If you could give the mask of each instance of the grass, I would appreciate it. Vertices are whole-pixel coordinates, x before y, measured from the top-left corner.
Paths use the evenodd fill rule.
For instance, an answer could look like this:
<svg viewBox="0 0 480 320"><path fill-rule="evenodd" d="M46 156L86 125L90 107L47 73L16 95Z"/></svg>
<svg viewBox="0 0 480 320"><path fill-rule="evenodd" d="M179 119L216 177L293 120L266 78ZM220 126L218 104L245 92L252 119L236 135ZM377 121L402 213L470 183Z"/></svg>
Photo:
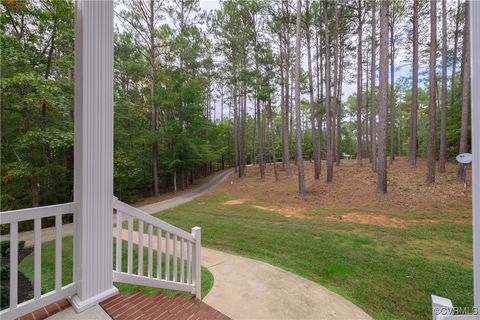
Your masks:
<svg viewBox="0 0 480 320"><path fill-rule="evenodd" d="M42 294L54 290L55 282L55 241L50 241L42 244L42 276L41 280ZM72 269L73 263L72 259L73 245L73 237L69 236L63 238L62 245L62 284L65 285L72 282L73 276ZM121 283L114 283L121 293L127 294L132 292L139 291L143 292L148 295L160 293L169 296L173 296L177 294L190 297L190 293L186 292L155 288ZM33 260L33 253L22 260L19 266L19 270L33 283L34 279ZM201 273L202 279L202 298L209 292L213 285L213 276L207 269L202 267ZM127 266L127 242L123 240L122 247L122 270L126 270ZM135 274L138 270L138 250L136 245L133 246L133 271ZM147 274L147 261L148 263L147 249L144 247L144 274ZM156 270L156 252L154 252L153 259L153 270ZM113 245L114 259L115 262L115 238ZM162 260L164 265L165 258L163 254ZM172 269L173 263L171 258L170 264ZM180 262L178 264L180 270Z"/></svg>
<svg viewBox="0 0 480 320"><path fill-rule="evenodd" d="M431 294L450 297L455 306L471 307L473 303L472 230L471 225L459 223L417 224L404 228L396 228L350 223L325 219L329 215L347 213L346 209L327 207L309 212L310 219L288 218L273 212L255 209L248 204L225 206L224 202L233 199L229 194L216 193L176 208L155 215L186 230L197 225L202 227L202 245L228 252L264 261L300 275L325 286L356 304L376 319L425 319L431 317ZM449 217L450 213L446 212L413 212L406 215L411 217L420 215Z"/></svg>

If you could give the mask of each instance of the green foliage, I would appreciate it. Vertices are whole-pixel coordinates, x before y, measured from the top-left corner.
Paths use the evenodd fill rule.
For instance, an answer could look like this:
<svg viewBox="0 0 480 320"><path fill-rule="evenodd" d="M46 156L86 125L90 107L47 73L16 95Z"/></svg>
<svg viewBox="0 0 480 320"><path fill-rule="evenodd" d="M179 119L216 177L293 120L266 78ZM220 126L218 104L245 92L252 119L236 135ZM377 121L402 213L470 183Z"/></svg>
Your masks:
<svg viewBox="0 0 480 320"><path fill-rule="evenodd" d="M206 115L208 90L212 79L213 60L211 54L211 45L203 30L192 22L201 15L196 1L187 1L184 8L191 17L181 28L173 28L158 18L154 35L162 60L154 79L157 89L154 96L150 95L151 66L144 45L137 40L142 37L123 28L114 33L114 193L124 200L132 201L149 194L152 183L151 166L151 145L155 140L159 141L159 175L162 191L172 190L171 178L175 170L184 173L199 171L209 162L231 161L233 149L224 142L232 140L229 125L213 123ZM73 201L73 74L74 20L73 1L12 1L2 1L0 37L2 75L0 83L2 105L1 166L1 210L7 210ZM128 2L127 9L118 14L121 18L132 17L140 32L146 31L140 23L141 17ZM176 17L182 16L177 7L158 4L160 12ZM151 131L151 103L158 106L158 130Z"/></svg>
<svg viewBox="0 0 480 320"><path fill-rule="evenodd" d="M5 257L9 256L10 250L10 241L8 240L4 240L0 242L0 257ZM25 240L24 242L23 240L18 242L18 250L20 250L24 249L25 245Z"/></svg>
<svg viewBox="0 0 480 320"><path fill-rule="evenodd" d="M9 240L5 240L0 242L0 257L5 257L9 255L10 247L10 242Z"/></svg>
<svg viewBox="0 0 480 320"><path fill-rule="evenodd" d="M9 304L10 292L9 287L5 286L0 286L1 293L0 300L0 309L2 310L8 308Z"/></svg>
<svg viewBox="0 0 480 320"><path fill-rule="evenodd" d="M10 275L10 267L9 265L5 265L0 268L0 279L3 280L8 280Z"/></svg>
<svg viewBox="0 0 480 320"><path fill-rule="evenodd" d="M71 75L73 71L73 3L69 1L48 1L30 2L11 1L3 2L0 15L2 26L0 33L2 48L1 68L2 72L0 83L2 106L2 133L1 140L2 166L1 170L2 210L18 209L26 206L67 202L71 200L73 125L72 120L73 98L73 84Z"/></svg>

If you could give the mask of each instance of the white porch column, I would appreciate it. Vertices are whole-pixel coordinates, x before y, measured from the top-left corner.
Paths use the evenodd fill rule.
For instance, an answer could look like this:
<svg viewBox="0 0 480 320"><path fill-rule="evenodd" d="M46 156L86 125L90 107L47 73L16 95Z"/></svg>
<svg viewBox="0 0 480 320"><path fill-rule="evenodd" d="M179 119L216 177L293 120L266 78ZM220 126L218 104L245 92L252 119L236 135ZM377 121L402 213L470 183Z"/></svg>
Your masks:
<svg viewBox="0 0 480 320"><path fill-rule="evenodd" d="M75 128L74 151L74 200L77 204L74 238L74 280L77 285L77 294L70 300L76 311L81 311L117 293L112 281L112 207L113 185L113 1L75 0L75 96L74 119Z"/></svg>
<svg viewBox="0 0 480 320"><path fill-rule="evenodd" d="M472 138L472 152L473 156L472 171L473 169L472 179L473 183L472 188L473 214L473 228L474 271L474 306L480 311L480 94L479 90L480 86L480 1L470 1L470 22L471 56L471 106L472 114L471 118Z"/></svg>

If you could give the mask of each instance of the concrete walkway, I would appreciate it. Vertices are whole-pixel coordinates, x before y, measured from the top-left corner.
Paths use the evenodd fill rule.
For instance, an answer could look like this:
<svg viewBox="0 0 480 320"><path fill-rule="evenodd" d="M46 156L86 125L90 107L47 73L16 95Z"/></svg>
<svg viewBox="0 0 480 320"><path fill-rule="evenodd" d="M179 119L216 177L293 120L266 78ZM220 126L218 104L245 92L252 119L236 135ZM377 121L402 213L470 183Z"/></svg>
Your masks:
<svg viewBox="0 0 480 320"><path fill-rule="evenodd" d="M206 248L202 248L201 256L203 265L207 267L214 277L214 286L203 301L209 305L225 314L233 319L337 319L341 320L356 319L371 319L371 317L358 307L340 296L313 282L294 274L290 273L266 263Z"/></svg>
<svg viewBox="0 0 480 320"><path fill-rule="evenodd" d="M349 301L318 284L266 263L202 247L201 258L202 264L210 270L214 277L214 284L210 292L202 301L233 319L336 319L342 320L357 319L372 319L369 315ZM205 194L215 188L231 174L233 170L228 170L219 174L206 184L193 191L171 199L141 207L140 209L151 214L166 210L185 203ZM83 319L79 313L75 318L72 310L68 309L58 314L57 319ZM54 240L54 228L42 229L42 241ZM19 234L20 240L26 240L28 244L33 243L33 231ZM64 225L63 230L63 235L71 234L72 230L71 225ZM138 241L138 235L135 231L133 238L136 244ZM103 315L100 311L93 308L95 315ZM127 240L127 234L125 229L122 237Z"/></svg>

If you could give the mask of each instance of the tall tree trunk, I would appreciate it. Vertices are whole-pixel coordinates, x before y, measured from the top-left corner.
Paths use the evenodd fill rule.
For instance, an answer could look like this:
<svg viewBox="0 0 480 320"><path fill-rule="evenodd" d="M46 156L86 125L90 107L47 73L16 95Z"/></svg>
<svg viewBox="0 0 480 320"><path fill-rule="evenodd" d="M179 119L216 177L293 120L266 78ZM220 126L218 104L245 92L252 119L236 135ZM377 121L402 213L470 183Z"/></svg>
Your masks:
<svg viewBox="0 0 480 320"><path fill-rule="evenodd" d="M339 113L338 106L339 105L338 98L338 90L339 86L338 82L339 74L339 57L340 53L339 46L339 27L338 23L339 17L338 3L335 1L335 32L334 67L334 76L333 85L334 89L333 100L333 108L334 114L332 124L332 128L333 136L332 138L334 147L333 154L334 160L339 166L340 162L340 158L338 155L339 150L337 149L338 145L334 142L339 140L338 134L336 134L336 127L337 117ZM335 140L335 135L337 135L337 140Z"/></svg>
<svg viewBox="0 0 480 320"><path fill-rule="evenodd" d="M452 67L451 88L451 97L450 104L452 107L454 102L455 80L455 75L457 62L458 42L459 26L461 6L460 4L460 0L458 0L457 3L457 11L455 21L454 45L452 61Z"/></svg>
<svg viewBox="0 0 480 320"><path fill-rule="evenodd" d="M299 194L302 198L305 194L304 168L303 163L302 140L301 115L300 76L301 54L301 0L297 0L296 35L295 69L295 104L296 126L296 157L298 172Z"/></svg>
<svg viewBox="0 0 480 320"><path fill-rule="evenodd" d="M390 26L390 56L391 56L390 75L391 79L390 84L390 111L389 115L390 121L390 163L392 164L395 158L394 149L394 135L395 121L394 117L395 109L395 91L394 84L395 86L394 76L395 70L394 66L395 60L394 34L394 13L392 9L390 12L390 17L391 21ZM393 6L393 2L389 3Z"/></svg>
<svg viewBox="0 0 480 320"><path fill-rule="evenodd" d="M290 79L291 83L290 88L290 108L289 115L290 113L289 127L291 146L291 148L295 148L295 143L296 145L295 138L294 125L295 121L294 116L295 116L295 112L294 107L295 109L294 101L295 91L294 93L295 86L294 88L295 78L295 65L293 64L290 69ZM296 153L294 153L294 162L296 165Z"/></svg>
<svg viewBox="0 0 480 320"><path fill-rule="evenodd" d="M465 1L465 22L464 26L462 62L462 102L461 125L461 132L459 153L464 153L468 151L468 129L469 109L470 87L470 16L469 17L470 6L469 1ZM463 172L463 167L460 163L458 166L458 176L462 178Z"/></svg>
<svg viewBox="0 0 480 320"><path fill-rule="evenodd" d="M238 112L238 108L237 89L237 85L235 85L232 89L233 114L234 138L234 144L235 166L235 173L239 173L239 163L240 165L239 156L240 151L239 146L239 124L238 117L239 119Z"/></svg>
<svg viewBox="0 0 480 320"><path fill-rule="evenodd" d="M282 152L282 168L286 171L288 176L289 164L287 169L287 163L288 163L286 158L287 150L286 145L287 147L288 143L286 143L287 136L285 131L286 129L286 112L285 91L284 62L285 57L284 57L282 33L280 31L279 35L280 57L280 90L281 88L280 96L280 100L281 108L280 112L281 120L281 130Z"/></svg>
<svg viewBox="0 0 480 320"><path fill-rule="evenodd" d="M369 51L367 50L365 62L366 67L365 68L365 77L366 81L365 88L365 120L364 118L365 126L364 130L365 134L365 157L369 157L369 161L371 164L372 160L370 151L369 128L369 98L368 100L369 94Z"/></svg>
<svg viewBox="0 0 480 320"><path fill-rule="evenodd" d="M315 115L314 89L313 88L312 64L311 51L311 40L310 19L309 0L306 0L306 8L307 26L306 35L307 49L308 71L309 92L310 102L310 111L311 133L311 140L313 153L314 163L314 179L318 180L320 176L320 159L319 159L316 129L315 120L316 120Z"/></svg>
<svg viewBox="0 0 480 320"><path fill-rule="evenodd" d="M282 90L284 90L284 94L282 96L284 100L283 108L282 133L282 160L287 176L291 176L290 159L290 144L289 121L289 67L290 47L288 22L289 12L289 5L287 1L283 0L282 5L284 15L283 22L283 38L284 38L283 63L281 75L282 79Z"/></svg>
<svg viewBox="0 0 480 320"><path fill-rule="evenodd" d="M360 166L362 165L363 150L362 143L362 118L361 114L362 94L362 29L363 25L362 16L363 16L362 11L363 11L362 0L357 0L357 16L358 20L357 31L357 85L356 110L356 118L357 156L357 165Z"/></svg>
<svg viewBox="0 0 480 320"><path fill-rule="evenodd" d="M268 119L270 130L270 138L271 158L273 163L274 171L275 181L279 181L277 166L276 162L275 147L275 130L273 122L273 114L272 110L271 97L269 97L268 104Z"/></svg>
<svg viewBox="0 0 480 320"><path fill-rule="evenodd" d="M251 164L254 165L256 164L256 153L255 155L256 147L255 147L257 132L256 134L258 119L258 103L259 103L258 99L255 99L254 112L254 116L253 133L251 138L252 148L251 160Z"/></svg>
<svg viewBox="0 0 480 320"><path fill-rule="evenodd" d="M344 64L344 40L342 39L340 43L340 56L339 75L338 82L337 105L337 114L336 112L337 119L336 123L337 135L337 141L336 139L337 147L336 149L337 153L337 165L339 165L342 157L342 152L341 148L342 142L342 132L341 128L342 110L342 104L341 100L342 96L343 74Z"/></svg>
<svg viewBox="0 0 480 320"><path fill-rule="evenodd" d="M380 9L380 78L379 82L380 88L379 125L379 140L378 151L377 174L377 192L382 193L387 193L387 152L386 148L387 132L387 109L388 99L387 95L388 89L388 33L388 11L389 3L386 1L382 1Z"/></svg>
<svg viewBox="0 0 480 320"><path fill-rule="evenodd" d="M321 173L321 164L322 130L321 113L322 115L321 108L323 97L323 79L322 68L323 70L319 47L321 42L320 39L320 33L318 25L316 31L316 71L317 93L317 97L316 110L317 114L316 116L318 137L317 142L317 150L319 162L319 173ZM321 10L321 5L319 8L319 15Z"/></svg>
<svg viewBox="0 0 480 320"><path fill-rule="evenodd" d="M445 172L446 154L446 126L447 88L447 27L446 0L442 0L442 67L441 108L441 135L440 142L439 165L439 172Z"/></svg>
<svg viewBox="0 0 480 320"><path fill-rule="evenodd" d="M436 128L437 124L436 105L436 23L437 18L436 1L431 0L430 3L430 35L431 41L430 47L429 70L429 140L427 152L427 177L426 182L430 184L435 182L435 169L436 147Z"/></svg>
<svg viewBox="0 0 480 320"><path fill-rule="evenodd" d="M417 140L417 122L418 100L418 72L419 66L418 45L418 35L419 3L418 1L414 1L413 22L413 47L412 88L412 102L411 107L410 130L409 162L412 166L416 166Z"/></svg>
<svg viewBox="0 0 480 320"><path fill-rule="evenodd" d="M153 30L154 26L154 0L150 0L150 9L149 16L150 28L149 32L150 36L150 50L149 55L151 67L150 91L151 101L151 129L154 134L159 130L157 125L158 119L158 115L157 108L154 97L155 95L156 68L155 67L155 39L154 37L155 31ZM155 196L159 195L158 182L158 141L159 140L155 139L152 144L152 158L153 194Z"/></svg>
<svg viewBox="0 0 480 320"><path fill-rule="evenodd" d="M326 182L328 183L332 182L333 176L333 143L331 111L331 89L330 76L331 72L330 67L330 52L329 39L330 37L327 31L329 27L328 16L328 2L326 1L322 4L324 4L324 15L325 37L326 50L325 55L325 61L326 101L325 103L326 107L326 111L327 151L327 173Z"/></svg>
<svg viewBox="0 0 480 320"><path fill-rule="evenodd" d="M371 69L371 88L370 107L371 111L370 116L371 116L370 123L371 148L372 168L373 172L376 172L377 159L376 150L376 107L375 94L376 82L375 78L376 66L376 0L371 0L372 10L372 19L371 23L372 29L372 36Z"/></svg>
<svg viewBox="0 0 480 320"><path fill-rule="evenodd" d="M397 152L398 156L402 156L401 138L401 129L400 122L397 127Z"/></svg>
<svg viewBox="0 0 480 320"><path fill-rule="evenodd" d="M223 122L224 103L224 84L222 81L221 86L221 93L220 97L221 101L221 109L220 122Z"/></svg>
<svg viewBox="0 0 480 320"><path fill-rule="evenodd" d="M260 178L263 180L265 177L265 169L264 158L265 160L264 151L264 141L262 123L262 118L261 114L260 101L258 97L256 98L257 102L256 101L257 109L257 128L258 134L259 160Z"/></svg>
<svg viewBox="0 0 480 320"><path fill-rule="evenodd" d="M247 175L246 174L247 154L248 149L247 146L247 113L247 90L246 86L247 86L245 82L242 83L243 87L242 108L242 139L243 143L242 160L242 166L243 176ZM246 57L244 57L244 67L246 64Z"/></svg>

